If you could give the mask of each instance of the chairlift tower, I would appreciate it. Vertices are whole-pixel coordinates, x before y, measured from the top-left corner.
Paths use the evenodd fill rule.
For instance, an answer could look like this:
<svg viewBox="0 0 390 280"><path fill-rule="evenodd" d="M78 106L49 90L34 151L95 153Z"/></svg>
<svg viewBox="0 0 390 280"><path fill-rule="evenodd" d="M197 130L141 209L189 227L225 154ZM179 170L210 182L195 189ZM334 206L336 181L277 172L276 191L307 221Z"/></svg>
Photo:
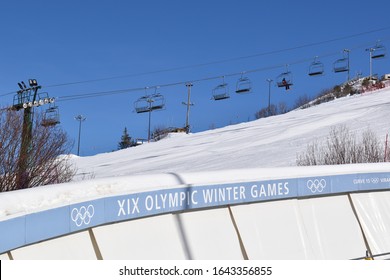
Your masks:
<svg viewBox="0 0 390 280"><path fill-rule="evenodd" d="M350 55L349 57L350 50L348 49L344 49L343 52L343 57L339 59L336 60L333 65L333 71L336 73L348 72L347 81L351 80L350 79Z"/></svg>
<svg viewBox="0 0 390 280"><path fill-rule="evenodd" d="M370 83L372 80L372 54L374 50L374 48L368 48L365 50L369 52L369 77Z"/></svg>
<svg viewBox="0 0 390 280"><path fill-rule="evenodd" d="M36 79L29 79L29 87L22 81L18 83L19 89L14 97L12 109L19 111L19 110L23 109L23 121L22 130L21 145L19 157L18 162L18 172L16 180L17 189L29 188L28 165L30 161L31 144L33 135L32 136L33 120L33 108L36 107L53 102L54 102L54 98L49 98L46 93L39 94L38 90L42 88L38 84Z"/></svg>
<svg viewBox="0 0 390 280"><path fill-rule="evenodd" d="M182 102L182 104L187 106L186 119L186 123L185 127L187 135L190 131L189 118L190 110L190 106L194 106L194 105L190 100L191 93L191 89L193 85L192 83L186 83L187 91L187 102Z"/></svg>
<svg viewBox="0 0 390 280"><path fill-rule="evenodd" d="M350 80L350 50L348 49L344 49L343 52L347 54L347 64L348 74L347 78L349 82Z"/></svg>
<svg viewBox="0 0 390 280"><path fill-rule="evenodd" d="M151 115L152 111L164 109L165 105L165 100L163 96L157 92L158 87L155 87L155 93L151 95L146 95L140 98L134 102L134 105L136 113L144 113L148 112L149 114L148 129L148 142L150 142L151 135L150 131L151 127ZM148 87L145 88L145 94L148 88Z"/></svg>
<svg viewBox="0 0 390 280"><path fill-rule="evenodd" d="M369 58L370 76L370 82L372 79L372 60L375 59L379 59L384 58L386 53L386 49L384 45L381 45L379 41L378 41L374 47L368 48L365 50L369 52Z"/></svg>
<svg viewBox="0 0 390 280"><path fill-rule="evenodd" d="M271 90L271 84L273 80L271 79L266 79L266 80L269 84L268 100L268 116L270 116L270 106Z"/></svg>
<svg viewBox="0 0 390 280"><path fill-rule="evenodd" d="M79 122L79 126L78 139L78 145L77 154L79 157L80 153L80 148L81 132L81 126L82 122L86 120L86 119L87 118L82 115L77 115L75 118L75 120Z"/></svg>

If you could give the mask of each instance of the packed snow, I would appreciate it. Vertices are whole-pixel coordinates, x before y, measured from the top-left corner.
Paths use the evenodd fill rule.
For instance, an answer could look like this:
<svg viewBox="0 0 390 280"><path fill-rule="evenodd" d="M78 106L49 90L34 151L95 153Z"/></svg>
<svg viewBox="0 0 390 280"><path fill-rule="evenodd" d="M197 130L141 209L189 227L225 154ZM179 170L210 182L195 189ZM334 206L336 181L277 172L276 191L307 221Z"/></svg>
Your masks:
<svg viewBox="0 0 390 280"><path fill-rule="evenodd" d="M296 166L297 154L305 151L307 144L315 140L324 141L332 126L345 125L352 132L358 134L368 128L374 131L380 141L384 143L386 134L390 131L389 117L390 107L390 89L387 88L363 95L355 95L342 98L305 109L298 109L285 114L257 120L199 133L170 135L171 136L158 142L149 143L119 151L87 157L74 157L73 161L78 169L78 174L74 180L129 175L165 173L174 172L194 172L213 171L230 169L284 167Z"/></svg>

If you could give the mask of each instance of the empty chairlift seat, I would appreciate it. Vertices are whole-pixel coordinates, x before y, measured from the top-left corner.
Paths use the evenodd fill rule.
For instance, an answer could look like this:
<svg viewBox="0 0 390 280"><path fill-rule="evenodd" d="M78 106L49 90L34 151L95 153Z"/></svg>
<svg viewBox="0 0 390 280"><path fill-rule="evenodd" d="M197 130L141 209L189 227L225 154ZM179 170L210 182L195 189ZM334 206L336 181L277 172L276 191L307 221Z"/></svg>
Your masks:
<svg viewBox="0 0 390 280"><path fill-rule="evenodd" d="M49 108L45 111L44 117L41 123L41 125L45 127L54 126L60 123L60 119L58 106L56 106L53 104L51 104Z"/></svg>
<svg viewBox="0 0 390 280"><path fill-rule="evenodd" d="M324 64L317 60L317 58L315 58L315 60L310 64L309 69L309 76L319 76L324 74Z"/></svg>
<svg viewBox="0 0 390 280"><path fill-rule="evenodd" d="M335 61L333 65L333 69L335 73L338 73L345 72L349 71L349 62L348 58L344 57L346 58L342 58Z"/></svg>
<svg viewBox="0 0 390 280"><path fill-rule="evenodd" d="M164 108L165 106L165 101L164 97L160 94L156 93L158 94L154 94L150 97L151 99L151 110L160 110Z"/></svg>
<svg viewBox="0 0 390 280"><path fill-rule="evenodd" d="M230 96L227 89L227 84L225 83L219 85L213 89L213 99L216 100L222 100L230 98Z"/></svg>
<svg viewBox="0 0 390 280"><path fill-rule="evenodd" d="M384 58L386 53L386 49L385 46L378 43L377 43L375 47L371 48L371 58L373 59L377 59Z"/></svg>
<svg viewBox="0 0 390 280"><path fill-rule="evenodd" d="M249 78L240 76L242 77L237 81L236 88L236 93L241 94L250 93L252 89L252 84Z"/></svg>
<svg viewBox="0 0 390 280"><path fill-rule="evenodd" d="M214 88L212 92L212 99L217 101L218 100L222 100L230 98L228 87L228 84L224 82L224 77L222 77L223 81L223 82Z"/></svg>
<svg viewBox="0 0 390 280"><path fill-rule="evenodd" d="M143 96L134 102L134 105L136 113L142 113L149 112L150 110L150 103L148 101L149 96Z"/></svg>
<svg viewBox="0 0 390 280"><path fill-rule="evenodd" d="M134 102L134 106L136 113L143 113L152 111L156 110L160 110L164 108L165 106L165 101L164 97L160 94L154 94L152 95L147 95L140 98Z"/></svg>

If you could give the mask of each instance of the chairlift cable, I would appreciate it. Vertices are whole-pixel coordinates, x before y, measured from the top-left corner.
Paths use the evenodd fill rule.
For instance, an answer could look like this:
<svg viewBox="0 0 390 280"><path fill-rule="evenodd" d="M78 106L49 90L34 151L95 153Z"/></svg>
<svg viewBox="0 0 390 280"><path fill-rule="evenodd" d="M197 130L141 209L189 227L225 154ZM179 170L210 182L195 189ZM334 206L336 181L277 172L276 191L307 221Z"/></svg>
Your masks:
<svg viewBox="0 0 390 280"><path fill-rule="evenodd" d="M185 66L164 69L139 73L124 75L102 78L79 81L57 84L50 85L44 86L48 88L57 87L96 82L125 78L141 76L145 75L156 74L165 72L169 72L206 66L211 65L219 64L246 59L268 55L281 53L298 49L311 47L324 44L333 42L352 38L362 36L367 34L374 33L390 29L390 26L385 27L373 30L358 33L318 42L310 43L288 48L270 51L266 52L226 59L203 63Z"/></svg>
<svg viewBox="0 0 390 280"><path fill-rule="evenodd" d="M70 95L58 97L58 101L68 101L72 100L89 98L105 96L126 93L143 90L145 88L131 88L127 89L123 89L108 91L88 93ZM244 73L252 73L275 69L282 67L284 65L274 65L260 68L233 73L191 80L192 83L197 82L219 79L223 76L226 77L241 75ZM150 86L150 88L157 87L168 87L180 85L188 83L188 80L173 83L163 84L155 86ZM132 76L141 75L145 75L149 73L157 73L167 71L174 71L174 69L183 69L183 66L178 68L174 68L163 70L131 75ZM78 83L84 83L89 81L80 81L82 82L68 83L55 85L41 86L46 88L73 84ZM291 65L300 64L312 60L312 59L302 59L288 64ZM114 77L101 79L89 80L90 81L101 81L109 79L113 79L121 77L130 77L128 75ZM344 38L356 37L370 32L364 32L358 34L347 36ZM339 52L332 52L320 56L322 57L326 57L334 55ZM348 48L351 50L367 46L367 44ZM278 50L276 51L260 54L257 55L262 55L281 52L282 50ZM17 92L13 91L8 93L2 94L0 96L1 97L8 95L14 94ZM301 46L302 47L306 46L310 46L320 44L318 43L314 43ZM386 28L382 28L371 32L376 32L390 28L390 27ZM340 38L334 39L322 42L329 42L333 41L340 40ZM293 48L285 49L282 51L288 50L299 48L298 46ZM203 64L197 64L200 65L204 65L213 64L215 63L207 63Z"/></svg>
<svg viewBox="0 0 390 280"><path fill-rule="evenodd" d="M113 95L134 92L138 92L143 91L146 87L141 87L139 88L133 88L123 89L108 91L79 94L74 95L62 96L58 97L58 102L67 101L81 99L97 97ZM260 72L277 69L287 66L284 64L279 64L275 65L264 67L243 71L237 72L221 75L213 76L191 80L191 83L195 83L200 82L220 79L223 77L227 77L240 76L244 73L248 74L253 73ZM187 84L189 81L188 79L184 81L180 81L172 83L156 85L147 86L147 88L154 88L158 87L162 88L183 85ZM306 63L313 60L313 58L306 58L291 62L287 64L288 65L295 65L299 64ZM335 51L320 55L316 57L328 57L333 56L340 53L340 51ZM350 50L359 49L368 45L366 44L360 45L349 48Z"/></svg>

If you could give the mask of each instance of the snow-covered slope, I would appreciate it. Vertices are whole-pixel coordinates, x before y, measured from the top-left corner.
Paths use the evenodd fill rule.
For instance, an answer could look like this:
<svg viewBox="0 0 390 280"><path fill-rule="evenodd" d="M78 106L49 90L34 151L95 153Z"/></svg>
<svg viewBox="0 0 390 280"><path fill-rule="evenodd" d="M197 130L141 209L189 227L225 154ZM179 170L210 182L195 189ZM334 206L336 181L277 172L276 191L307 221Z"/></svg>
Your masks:
<svg viewBox="0 0 390 280"><path fill-rule="evenodd" d="M305 150L307 143L317 139L321 141L327 136L330 128L337 125L344 124L354 133L369 128L375 132L379 138L385 140L385 136L390 130L389 116L390 108L390 89L386 88L369 94L346 97L306 109L293 111L286 114L235 125L195 134L180 134L155 143L151 143L115 152L88 157L75 157L73 161L79 170L76 179L87 178L95 178L125 175L162 173L171 172L192 172L247 168L294 166L297 154Z"/></svg>

